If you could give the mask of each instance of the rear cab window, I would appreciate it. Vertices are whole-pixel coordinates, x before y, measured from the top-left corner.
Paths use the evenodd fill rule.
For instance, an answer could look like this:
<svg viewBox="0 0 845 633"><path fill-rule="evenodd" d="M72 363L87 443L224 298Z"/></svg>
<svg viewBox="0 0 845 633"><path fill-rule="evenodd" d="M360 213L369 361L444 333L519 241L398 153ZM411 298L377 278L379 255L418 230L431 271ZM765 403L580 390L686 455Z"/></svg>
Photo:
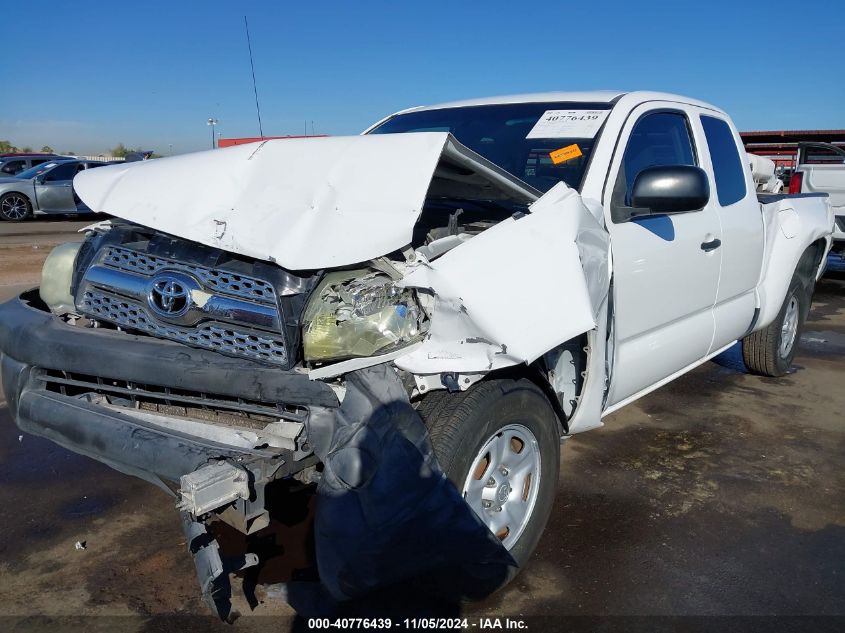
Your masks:
<svg viewBox="0 0 845 633"><path fill-rule="evenodd" d="M845 150L834 146L827 146L809 145L800 148L801 153L799 163L809 165L840 165L845 164Z"/></svg>
<svg viewBox="0 0 845 633"><path fill-rule="evenodd" d="M740 156L734 136L727 122L721 119L702 114L700 118L710 153L719 204L724 208L745 198L747 192L746 171L745 165Z"/></svg>

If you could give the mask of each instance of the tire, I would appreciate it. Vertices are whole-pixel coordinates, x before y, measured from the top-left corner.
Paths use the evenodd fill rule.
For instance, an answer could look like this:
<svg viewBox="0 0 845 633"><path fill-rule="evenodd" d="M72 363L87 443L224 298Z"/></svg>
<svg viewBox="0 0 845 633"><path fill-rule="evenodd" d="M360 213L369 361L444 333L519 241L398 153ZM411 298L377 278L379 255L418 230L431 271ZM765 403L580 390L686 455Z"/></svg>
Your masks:
<svg viewBox="0 0 845 633"><path fill-rule="evenodd" d="M32 215L32 205L28 198L23 194L16 192L11 192L0 197L0 219L7 221L22 221L28 218Z"/></svg>
<svg viewBox="0 0 845 633"><path fill-rule="evenodd" d="M792 364L807 315L809 311L811 292L804 287L799 276L794 274L783 304L775 320L768 326L745 337L742 341L742 353L745 364L752 373L765 376L776 377L785 375Z"/></svg>
<svg viewBox="0 0 845 633"><path fill-rule="evenodd" d="M550 515L559 477L560 437L556 415L545 394L530 380L495 379L481 382L468 391L455 393L433 392L423 399L418 410L429 431L435 454L442 469L482 520L501 540L520 568L527 562L537 545ZM502 584L509 582L518 571L514 570ZM481 507L491 498L489 509ZM519 462L519 468L507 469ZM506 529L496 529L503 522Z"/></svg>

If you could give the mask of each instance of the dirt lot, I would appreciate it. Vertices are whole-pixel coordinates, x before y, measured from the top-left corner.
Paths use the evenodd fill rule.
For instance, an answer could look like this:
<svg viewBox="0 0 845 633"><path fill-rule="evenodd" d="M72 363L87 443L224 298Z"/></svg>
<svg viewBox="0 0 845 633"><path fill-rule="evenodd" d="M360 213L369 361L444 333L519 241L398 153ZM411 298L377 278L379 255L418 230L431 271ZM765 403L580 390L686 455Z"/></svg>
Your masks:
<svg viewBox="0 0 845 633"><path fill-rule="evenodd" d="M740 372L730 353L717 363L709 363L606 419L606 427L573 438L564 445L560 487L550 524L532 561L509 587L479 603L454 607L453 613L476 615L845 615L845 423L845 280L825 279L818 287L810 319L801 342L794 373L780 379L763 379ZM20 436L4 405L0 405L0 610L7 615L107 615L206 614L172 501L156 488L31 436ZM67 240L77 225L55 223L0 226L0 297L34 281L49 244ZM280 561L275 570L305 566L302 524L283 528L272 545ZM293 615L291 608L259 587L254 612L241 598L239 628L254 628L257 614ZM120 620L129 629L156 630L148 619ZM422 603L404 607L410 616L428 614L434 607ZM26 230L39 229L35 249Z"/></svg>
<svg viewBox="0 0 845 633"><path fill-rule="evenodd" d="M42 264L49 251L56 245L71 241L80 241L84 238L77 230L93 223L95 219L88 219L69 221L56 218L49 218L33 222L19 223L0 222L0 301L12 296L23 287L37 285Z"/></svg>

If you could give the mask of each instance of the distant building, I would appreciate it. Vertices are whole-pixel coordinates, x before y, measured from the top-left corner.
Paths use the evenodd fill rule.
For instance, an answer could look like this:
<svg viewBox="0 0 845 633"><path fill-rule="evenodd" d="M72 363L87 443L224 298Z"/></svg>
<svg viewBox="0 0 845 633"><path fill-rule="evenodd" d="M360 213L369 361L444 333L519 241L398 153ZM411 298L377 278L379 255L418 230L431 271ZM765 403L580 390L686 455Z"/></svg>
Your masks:
<svg viewBox="0 0 845 633"><path fill-rule="evenodd" d="M318 138L328 136L326 135L291 135L287 136L274 136L254 137L232 138L218 138L218 148L223 148L237 145L257 142L265 140L301 138Z"/></svg>
<svg viewBox="0 0 845 633"><path fill-rule="evenodd" d="M774 161L776 166L788 171L794 170L798 144L806 142L820 142L832 144L845 149L845 129L833 130L757 131L739 132L747 152L766 157Z"/></svg>

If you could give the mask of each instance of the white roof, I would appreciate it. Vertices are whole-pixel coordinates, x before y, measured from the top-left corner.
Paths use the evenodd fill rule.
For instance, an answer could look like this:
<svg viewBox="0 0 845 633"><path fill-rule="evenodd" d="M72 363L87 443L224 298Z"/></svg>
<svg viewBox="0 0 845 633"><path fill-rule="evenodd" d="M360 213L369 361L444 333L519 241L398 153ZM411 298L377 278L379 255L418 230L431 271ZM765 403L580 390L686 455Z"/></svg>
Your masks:
<svg viewBox="0 0 845 633"><path fill-rule="evenodd" d="M654 100L677 102L703 107L721 112L721 109L702 101L681 95L652 91L634 91L630 92L614 90L597 90L595 91L559 91L496 96L462 100L409 108L396 113L392 115L415 111L497 104L558 102L611 103L618 99L630 108L637 104Z"/></svg>
<svg viewBox="0 0 845 633"><path fill-rule="evenodd" d="M562 91L496 96L462 100L431 105L414 108L423 110L483 105L518 103L571 102L608 103L627 93L623 91L601 90L599 91Z"/></svg>

